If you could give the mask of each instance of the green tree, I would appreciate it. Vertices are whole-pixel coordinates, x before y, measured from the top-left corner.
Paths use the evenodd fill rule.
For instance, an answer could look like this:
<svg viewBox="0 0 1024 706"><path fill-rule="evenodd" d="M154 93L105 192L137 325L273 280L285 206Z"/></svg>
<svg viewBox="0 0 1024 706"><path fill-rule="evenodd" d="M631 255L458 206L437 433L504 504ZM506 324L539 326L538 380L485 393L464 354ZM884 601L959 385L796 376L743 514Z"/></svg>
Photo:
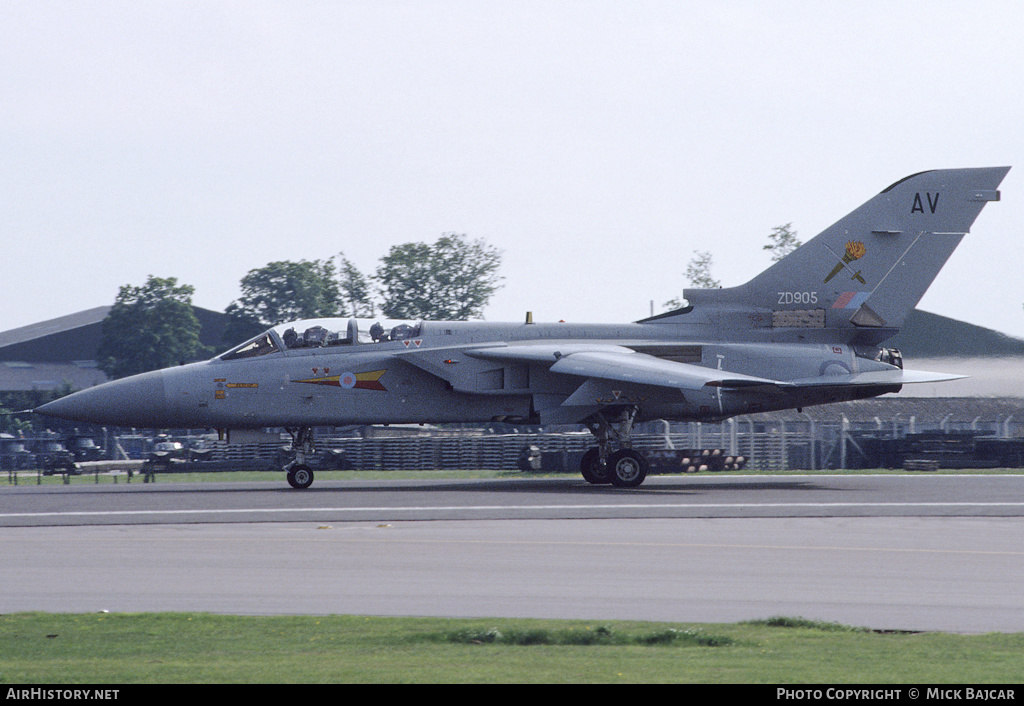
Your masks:
<svg viewBox="0 0 1024 706"><path fill-rule="evenodd" d="M771 252L772 261L774 262L782 259L791 252L799 247L802 243L797 237L796 231L792 230L792 222L787 224L775 227L769 235L769 243L762 248Z"/></svg>
<svg viewBox="0 0 1024 706"><path fill-rule="evenodd" d="M687 279L693 287L698 288L706 289L721 288L720 281L715 278L711 275L711 267L713 263L713 258L710 252L695 250L693 259L688 263L685 273Z"/></svg>
<svg viewBox="0 0 1024 706"><path fill-rule="evenodd" d="M72 393L75 389L66 381L54 389L44 389L34 388L30 390L0 392L0 432L12 433L32 431L33 427L32 419L37 419L29 413L18 414L18 410L31 410L49 402ZM60 429L64 427L79 428L83 425L78 422L70 422L54 418L45 418L45 426L54 429Z"/></svg>
<svg viewBox="0 0 1024 706"><path fill-rule="evenodd" d="M224 336L229 346L243 341L274 325L300 319L341 316L345 315L334 263L328 260L273 261L262 268L250 270L241 280L241 296L224 310L229 317Z"/></svg>
<svg viewBox="0 0 1024 706"><path fill-rule="evenodd" d="M694 250L694 256L688 264L684 274L692 287L705 289L720 288L720 282L711 275L711 269L713 258L710 252ZM666 311L670 311L682 308L686 305L686 301L680 297L676 297L665 302L662 306Z"/></svg>
<svg viewBox="0 0 1024 706"><path fill-rule="evenodd" d="M375 311L369 279L349 260L345 257L343 252L338 255L340 265L339 270L339 282L342 301L348 306L352 317L372 317Z"/></svg>
<svg viewBox="0 0 1024 706"><path fill-rule="evenodd" d="M694 255L686 269L685 275L692 286L698 288L708 289L721 287L720 281L711 275L711 269L713 262L713 257L710 252L694 250ZM802 244L792 226L792 222L787 224L775 227L769 235L769 243L762 248L771 252L773 261L779 261ZM681 308L684 302L679 298L673 298L662 305L669 310Z"/></svg>
<svg viewBox="0 0 1024 706"><path fill-rule="evenodd" d="M463 320L481 316L483 308L500 285L501 277L497 274L501 261L501 251L480 240L468 241L465 235L446 233L433 244L411 243L395 246L384 256L373 278L378 284L382 300L381 308L385 316L398 319Z"/></svg>
<svg viewBox="0 0 1024 706"><path fill-rule="evenodd" d="M15 434L20 431L27 431L31 429L31 423L18 418L13 408L9 408L0 403L0 433L10 433Z"/></svg>
<svg viewBox="0 0 1024 706"><path fill-rule="evenodd" d="M102 324L101 340L98 352L99 366L109 377L117 378L189 362L208 355L210 351L199 341L200 325L191 304L194 288L189 285L178 285L176 278L160 278L149 276L145 285L138 287L123 285L110 312Z"/></svg>

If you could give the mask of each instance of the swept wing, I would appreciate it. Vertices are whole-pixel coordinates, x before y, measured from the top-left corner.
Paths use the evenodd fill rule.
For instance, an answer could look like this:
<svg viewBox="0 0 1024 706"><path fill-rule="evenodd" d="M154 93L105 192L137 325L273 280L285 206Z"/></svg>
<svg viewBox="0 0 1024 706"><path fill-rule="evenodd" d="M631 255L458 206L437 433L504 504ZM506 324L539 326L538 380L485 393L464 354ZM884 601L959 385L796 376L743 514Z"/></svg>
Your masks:
<svg viewBox="0 0 1024 706"><path fill-rule="evenodd" d="M466 351L468 356L510 362L536 362L549 364L552 372L570 375L685 390L697 390L707 387L735 389L748 388L774 388L779 391L816 388L870 386L884 386L947 381L966 377L948 373L906 370L897 368L842 374L823 375L787 381L741 374L683 362L668 360L633 350L624 346L572 344L568 345L506 345Z"/></svg>
<svg viewBox="0 0 1024 706"><path fill-rule="evenodd" d="M696 390L710 385L733 388L780 384L774 380L717 370L697 365L667 360L633 350L624 346L571 344L566 346L546 345L504 346L467 351L470 356L512 362L537 362L548 363L552 372L571 375L686 390Z"/></svg>

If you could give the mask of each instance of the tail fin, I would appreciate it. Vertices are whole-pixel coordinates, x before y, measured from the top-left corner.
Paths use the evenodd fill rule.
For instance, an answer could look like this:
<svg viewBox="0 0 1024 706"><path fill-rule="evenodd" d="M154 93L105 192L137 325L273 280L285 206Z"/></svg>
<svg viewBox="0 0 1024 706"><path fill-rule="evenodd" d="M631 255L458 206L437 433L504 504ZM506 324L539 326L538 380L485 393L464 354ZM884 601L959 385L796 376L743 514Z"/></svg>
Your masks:
<svg viewBox="0 0 1024 706"><path fill-rule="evenodd" d="M898 181L742 286L719 290L686 290L685 295L691 305L726 305L742 309L771 310L772 327L848 329L852 331L889 330L886 335L874 337L883 340L900 328L987 202L1000 200L998 187L1010 167L927 171Z"/></svg>

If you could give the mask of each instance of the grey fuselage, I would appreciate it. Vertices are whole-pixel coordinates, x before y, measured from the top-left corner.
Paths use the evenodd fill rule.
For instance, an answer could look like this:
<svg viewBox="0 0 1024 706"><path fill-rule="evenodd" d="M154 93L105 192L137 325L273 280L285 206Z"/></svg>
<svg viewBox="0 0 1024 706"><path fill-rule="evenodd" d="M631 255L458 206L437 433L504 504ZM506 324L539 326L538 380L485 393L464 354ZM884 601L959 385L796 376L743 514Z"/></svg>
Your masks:
<svg viewBox="0 0 1024 706"><path fill-rule="evenodd" d="M690 323L585 324L559 323L421 322L416 336L401 340L344 343L297 348L285 347L278 327L266 333L274 338L275 350L251 357L228 359L224 356L119 380L75 394L75 417L114 425L169 428L238 428L323 426L357 424L475 422L498 420L544 420L547 410L562 410L548 421L575 422L561 405L589 382L595 387L593 404L603 407L635 403L640 419L713 420L740 414L866 397L900 389L891 385L828 390L728 389L707 386L692 390L675 390L642 383L600 381L550 371L551 360L578 345L624 347L661 358L740 374L784 380L885 369L893 366L857 354L848 343L772 341L780 333L769 328L746 330L746 341L723 342L711 340L721 335L716 324L700 320ZM501 361L479 356L509 346L537 346L538 360ZM333 322L340 332L352 327L346 319L291 323L292 328ZM62 417L59 400L46 412Z"/></svg>

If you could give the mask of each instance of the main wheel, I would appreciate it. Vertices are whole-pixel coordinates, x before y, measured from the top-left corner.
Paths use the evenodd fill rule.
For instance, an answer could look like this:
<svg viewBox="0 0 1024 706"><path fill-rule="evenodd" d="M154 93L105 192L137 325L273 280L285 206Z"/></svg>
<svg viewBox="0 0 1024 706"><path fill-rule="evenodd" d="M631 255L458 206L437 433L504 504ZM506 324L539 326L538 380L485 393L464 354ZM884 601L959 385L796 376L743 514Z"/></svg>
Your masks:
<svg viewBox="0 0 1024 706"><path fill-rule="evenodd" d="M622 449L612 454L608 462L611 483L616 487L629 488L638 487L645 479L648 469L648 462L640 453L631 449Z"/></svg>
<svg viewBox="0 0 1024 706"><path fill-rule="evenodd" d="M608 464L601 462L599 449L595 447L588 450L581 459L580 468L582 475L587 482L593 484L607 484L611 482L610 471Z"/></svg>
<svg viewBox="0 0 1024 706"><path fill-rule="evenodd" d="M287 481L294 489L305 489L311 486L314 479L314 475L312 469L308 466L301 464L297 464L290 467L287 471Z"/></svg>

